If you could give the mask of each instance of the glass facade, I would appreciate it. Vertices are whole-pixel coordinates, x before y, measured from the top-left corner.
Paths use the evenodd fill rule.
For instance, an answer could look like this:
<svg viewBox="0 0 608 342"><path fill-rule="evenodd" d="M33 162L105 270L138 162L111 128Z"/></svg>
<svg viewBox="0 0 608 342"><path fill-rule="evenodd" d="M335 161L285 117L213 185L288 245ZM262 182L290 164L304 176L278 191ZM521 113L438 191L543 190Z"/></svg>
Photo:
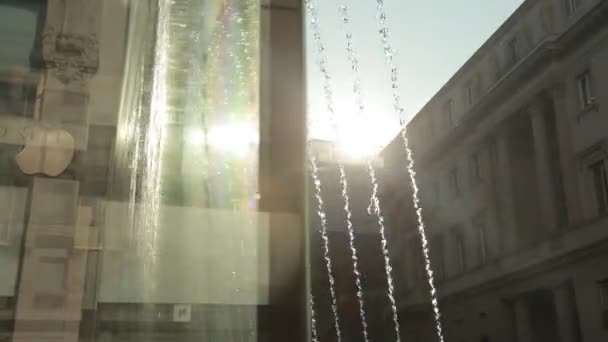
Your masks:
<svg viewBox="0 0 608 342"><path fill-rule="evenodd" d="M282 225L301 230L301 212L279 210L267 202L260 170L271 168L275 158L272 151L263 152L260 107L262 6L258 1L104 1L0 0L0 151L0 341L272 341L273 329L262 320L273 311L273 281L289 275L272 267L269 258L273 252L271 231L276 216L282 216ZM301 238L291 253L303 253ZM272 118L273 106L262 108ZM266 185L266 192L273 192L273 185Z"/></svg>

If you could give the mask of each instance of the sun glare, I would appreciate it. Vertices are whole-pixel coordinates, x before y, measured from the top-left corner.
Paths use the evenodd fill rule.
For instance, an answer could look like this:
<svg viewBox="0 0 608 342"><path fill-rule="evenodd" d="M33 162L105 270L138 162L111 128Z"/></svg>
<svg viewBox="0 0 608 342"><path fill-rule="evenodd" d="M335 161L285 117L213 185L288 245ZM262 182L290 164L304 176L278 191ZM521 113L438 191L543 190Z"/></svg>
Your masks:
<svg viewBox="0 0 608 342"><path fill-rule="evenodd" d="M375 157L380 151L383 146L386 145L395 132L389 125L380 121L360 120L353 120L351 117L348 121L342 120L338 123L340 132L337 142L337 147L344 158L348 159L363 160Z"/></svg>
<svg viewBox="0 0 608 342"><path fill-rule="evenodd" d="M380 148L374 144L370 139L364 136L354 133L349 132L347 135L338 141L338 148L341 154L348 159L365 159L374 155L377 151Z"/></svg>
<svg viewBox="0 0 608 342"><path fill-rule="evenodd" d="M257 129L248 123L240 122L235 122L215 125L211 127L206 137L203 130L198 128L190 130L187 134L187 140L189 144L196 146L201 146L207 143L215 150L227 153L231 153L240 157L244 157L251 153L252 149L256 146L259 140L257 134Z"/></svg>
<svg viewBox="0 0 608 342"><path fill-rule="evenodd" d="M343 91L339 88L336 92L333 108L336 127L332 124L332 114L328 113L322 100L309 102L308 109L310 118L309 135L310 139L315 139L335 142L335 148L342 158L352 161L364 161L368 158L373 158L398 134L400 127L398 120L391 115L393 109L380 101L373 101L365 105L365 113L360 113L353 100L349 88Z"/></svg>

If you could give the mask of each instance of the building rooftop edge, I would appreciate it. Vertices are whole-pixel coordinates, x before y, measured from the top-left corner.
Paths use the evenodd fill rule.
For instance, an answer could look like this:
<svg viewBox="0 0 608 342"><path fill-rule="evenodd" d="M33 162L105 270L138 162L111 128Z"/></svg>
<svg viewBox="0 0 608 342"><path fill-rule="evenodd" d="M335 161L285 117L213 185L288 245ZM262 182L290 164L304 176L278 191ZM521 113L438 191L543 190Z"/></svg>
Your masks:
<svg viewBox="0 0 608 342"><path fill-rule="evenodd" d="M477 61L482 57L484 52L501 38L504 32L518 23L516 21L523 12L541 0L524 0L514 12L489 36L458 69L434 94L412 118L408 123L408 124L416 119L424 112L428 109L429 104L442 94L467 71L474 66L476 61Z"/></svg>

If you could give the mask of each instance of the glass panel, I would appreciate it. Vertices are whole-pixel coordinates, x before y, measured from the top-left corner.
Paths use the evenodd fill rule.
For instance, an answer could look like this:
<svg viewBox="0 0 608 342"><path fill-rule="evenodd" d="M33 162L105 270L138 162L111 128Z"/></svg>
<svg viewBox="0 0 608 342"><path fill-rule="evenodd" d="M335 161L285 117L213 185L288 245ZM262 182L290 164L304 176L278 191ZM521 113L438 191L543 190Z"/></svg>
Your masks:
<svg viewBox="0 0 608 342"><path fill-rule="evenodd" d="M260 321L270 310L272 281L302 271L291 265L283 271L271 270L270 225L280 221L281 227L301 231L302 218L293 212L278 212L271 206L261 211L261 159L276 165L273 154L261 156L260 131L261 6L258 0L232 1L175 0L167 1L84 0L80 1L0 0L0 79L0 340L100 341L264 341L276 328ZM293 245L291 254L301 251L303 246ZM302 64L287 65L294 70L302 70Z"/></svg>
<svg viewBox="0 0 608 342"><path fill-rule="evenodd" d="M262 285L267 283L268 265L262 262L267 248L267 229L257 211L258 86L257 82L259 13L255 2L220 3L197 1L181 1L155 9L137 3L133 11L131 32L148 38L130 45L126 55L126 69L141 75L125 86L116 146L116 161L109 182L111 200L104 203L106 228L104 234L106 245L116 250L104 253L101 263L103 268L97 301L104 304L104 314L117 317L125 310L140 310L152 303L151 316L165 315L164 322L173 322L172 334L194 334L205 340L248 341L257 339L257 306L267 304L269 290ZM132 339L146 332L141 330L124 334ZM156 31L148 23L158 21ZM150 212L159 212L158 217L150 217ZM114 308L110 303L123 304Z"/></svg>

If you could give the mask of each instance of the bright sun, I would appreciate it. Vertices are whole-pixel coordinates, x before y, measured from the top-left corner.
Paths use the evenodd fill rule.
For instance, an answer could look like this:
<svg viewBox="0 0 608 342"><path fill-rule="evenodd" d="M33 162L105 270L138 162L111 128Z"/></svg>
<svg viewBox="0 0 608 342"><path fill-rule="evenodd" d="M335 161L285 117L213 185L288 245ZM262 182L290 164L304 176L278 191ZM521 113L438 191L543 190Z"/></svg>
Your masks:
<svg viewBox="0 0 608 342"><path fill-rule="evenodd" d="M362 161L370 157L374 157L398 134L400 127L398 120L392 114L392 108L381 101L373 101L366 105L364 113L360 112L349 93L350 89L338 89L335 94L333 108L336 127L332 124L331 116L325 107L324 101L313 101L309 103L308 113L310 122L309 133L311 139L334 141L337 152L345 159Z"/></svg>
<svg viewBox="0 0 608 342"><path fill-rule="evenodd" d="M366 120L355 120L351 117L348 121L342 120L339 124L338 150L343 153L345 158L352 159L364 159L375 156L380 151L382 147L388 143L394 134L395 129L387 124L383 124L382 122Z"/></svg>

